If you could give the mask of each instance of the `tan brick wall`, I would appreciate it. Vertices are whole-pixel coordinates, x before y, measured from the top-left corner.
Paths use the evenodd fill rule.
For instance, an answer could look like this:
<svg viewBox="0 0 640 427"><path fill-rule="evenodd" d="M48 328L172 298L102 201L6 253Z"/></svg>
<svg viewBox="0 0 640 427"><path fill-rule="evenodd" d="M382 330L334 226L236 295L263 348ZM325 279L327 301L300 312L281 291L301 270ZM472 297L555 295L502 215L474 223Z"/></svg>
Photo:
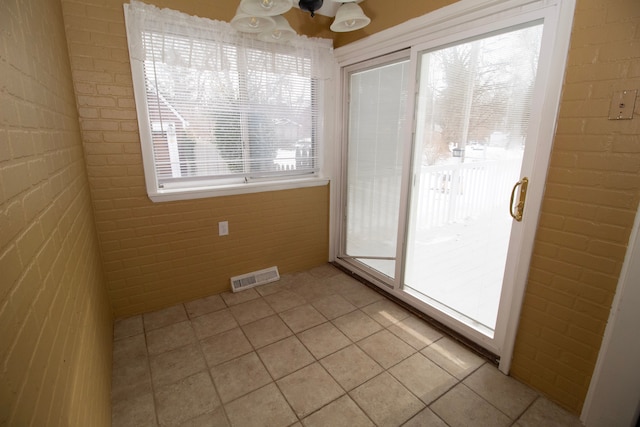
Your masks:
<svg viewBox="0 0 640 427"><path fill-rule="evenodd" d="M58 0L3 0L0 4L0 426L110 426L110 397L112 318L102 272L85 168L65 37L61 6Z"/></svg>
<svg viewBox="0 0 640 427"><path fill-rule="evenodd" d="M283 272L305 269L326 262L328 258L328 187L323 187L177 202L152 203L146 194L126 38L122 0L62 0L64 17L87 166L104 268L115 315L120 316L149 311L180 302L228 290L230 277L275 265ZM225 20L231 19L237 6L236 1L218 2L215 8L211 2L166 1L158 4L196 15ZM230 236L218 237L218 221L229 221Z"/></svg>
<svg viewBox="0 0 640 427"><path fill-rule="evenodd" d="M575 413L581 410L594 368L640 196L640 98L637 103L633 120L613 121L607 119L613 91L640 89L640 3L636 0L579 0L577 4L559 118L540 220L514 355L512 375L535 387Z"/></svg>

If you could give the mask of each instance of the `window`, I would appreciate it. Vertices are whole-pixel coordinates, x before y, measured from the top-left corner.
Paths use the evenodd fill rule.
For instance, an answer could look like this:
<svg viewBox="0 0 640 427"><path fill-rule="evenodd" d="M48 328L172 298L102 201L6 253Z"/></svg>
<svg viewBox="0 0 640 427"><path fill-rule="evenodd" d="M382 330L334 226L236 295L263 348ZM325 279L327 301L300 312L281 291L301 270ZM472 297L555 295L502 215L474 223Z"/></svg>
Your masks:
<svg viewBox="0 0 640 427"><path fill-rule="evenodd" d="M125 9L135 94L148 194L153 201L208 196L307 185L319 185L321 132L319 116L322 104L322 85L326 75L326 57L331 58L330 42L302 38L286 45L259 41L249 36L237 33L226 23L194 17L133 1Z"/></svg>

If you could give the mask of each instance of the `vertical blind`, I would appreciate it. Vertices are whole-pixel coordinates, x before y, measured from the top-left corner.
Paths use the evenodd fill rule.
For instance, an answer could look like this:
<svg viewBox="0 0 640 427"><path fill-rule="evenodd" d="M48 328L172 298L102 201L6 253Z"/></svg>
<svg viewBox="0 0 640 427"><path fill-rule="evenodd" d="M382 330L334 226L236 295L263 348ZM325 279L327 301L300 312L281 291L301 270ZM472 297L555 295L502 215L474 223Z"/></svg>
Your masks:
<svg viewBox="0 0 640 427"><path fill-rule="evenodd" d="M140 61L141 76L134 75L134 84L144 84L145 99L136 99L136 104L146 109L148 122L139 126L149 126L151 141L141 141L151 145L156 178L159 188L174 186L242 182L257 178L285 178L300 175L314 175L318 170L318 151L317 131L320 100L318 86L323 77L322 54L330 54L330 44L301 37L292 44L284 45L256 40L252 36L236 33L227 23L194 17L133 1L126 9L128 37L132 61Z"/></svg>

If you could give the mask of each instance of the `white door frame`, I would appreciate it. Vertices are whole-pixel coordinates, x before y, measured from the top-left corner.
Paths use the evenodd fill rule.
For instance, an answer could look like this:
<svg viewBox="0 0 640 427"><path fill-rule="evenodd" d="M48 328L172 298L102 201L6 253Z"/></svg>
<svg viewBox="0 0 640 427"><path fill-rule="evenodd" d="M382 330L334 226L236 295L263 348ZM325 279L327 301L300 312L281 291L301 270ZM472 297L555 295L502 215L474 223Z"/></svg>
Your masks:
<svg viewBox="0 0 640 427"><path fill-rule="evenodd" d="M486 26L509 17L538 15L545 20L545 38L551 40L551 53L538 73L546 73L547 81L539 100L542 104L541 114L538 118L540 125L535 131L541 147L531 166L536 176L535 184L530 187L528 198L541 200L546 176L546 166L555 132L555 128L575 6L575 0L464 0L335 50L335 54L339 69L380 56L462 32L467 29ZM539 208L531 204L527 213L530 219L522 238L526 243L521 249L520 259L528 261L512 266L516 279L516 285L503 299L508 305L506 325L500 336L501 348L491 350L500 355L500 371L508 373L510 368L514 344L527 277L529 261L532 252ZM338 230L342 215L340 204L341 196L333 197L332 216L333 230ZM332 187L339 194L343 185L341 171L336 169L334 176L337 180ZM344 93L346 82L339 79L336 86L336 93ZM336 107L336 123L341 123L343 104ZM341 130L336 126L335 141L342 141ZM339 242L339 232L331 236L332 242ZM336 162L337 167L342 162Z"/></svg>
<svg viewBox="0 0 640 427"><path fill-rule="evenodd" d="M636 215L621 273L595 368L580 419L588 427L606 427L611 426L634 427L640 413L640 340L638 336L638 327L640 323L640 254L640 210Z"/></svg>

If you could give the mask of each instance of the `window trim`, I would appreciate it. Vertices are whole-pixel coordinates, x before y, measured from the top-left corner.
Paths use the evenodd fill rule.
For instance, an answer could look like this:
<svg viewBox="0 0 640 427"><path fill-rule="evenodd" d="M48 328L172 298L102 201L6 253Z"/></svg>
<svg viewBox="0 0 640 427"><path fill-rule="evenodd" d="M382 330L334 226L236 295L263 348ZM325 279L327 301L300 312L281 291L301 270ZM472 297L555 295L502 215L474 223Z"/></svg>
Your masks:
<svg viewBox="0 0 640 427"><path fill-rule="evenodd" d="M330 181L330 175L326 172L331 170L328 153L332 150L326 150L325 135L332 133L333 129L325 129L326 122L325 117L330 113L327 108L333 98L329 91L333 86L332 77L325 80L314 79L313 83L315 87L314 92L321 94L316 98L318 115L315 132L316 139L317 163L316 171L297 175L279 176L275 178L264 177L232 183L216 183L216 179L202 178L200 186L179 185L162 188L159 183L154 157L152 131L150 121L143 62L130 58L130 63L132 74L134 100L136 107L146 189L149 199L154 202L162 202L226 196L324 186L328 185ZM125 25L128 18L128 12L129 4L124 4Z"/></svg>

